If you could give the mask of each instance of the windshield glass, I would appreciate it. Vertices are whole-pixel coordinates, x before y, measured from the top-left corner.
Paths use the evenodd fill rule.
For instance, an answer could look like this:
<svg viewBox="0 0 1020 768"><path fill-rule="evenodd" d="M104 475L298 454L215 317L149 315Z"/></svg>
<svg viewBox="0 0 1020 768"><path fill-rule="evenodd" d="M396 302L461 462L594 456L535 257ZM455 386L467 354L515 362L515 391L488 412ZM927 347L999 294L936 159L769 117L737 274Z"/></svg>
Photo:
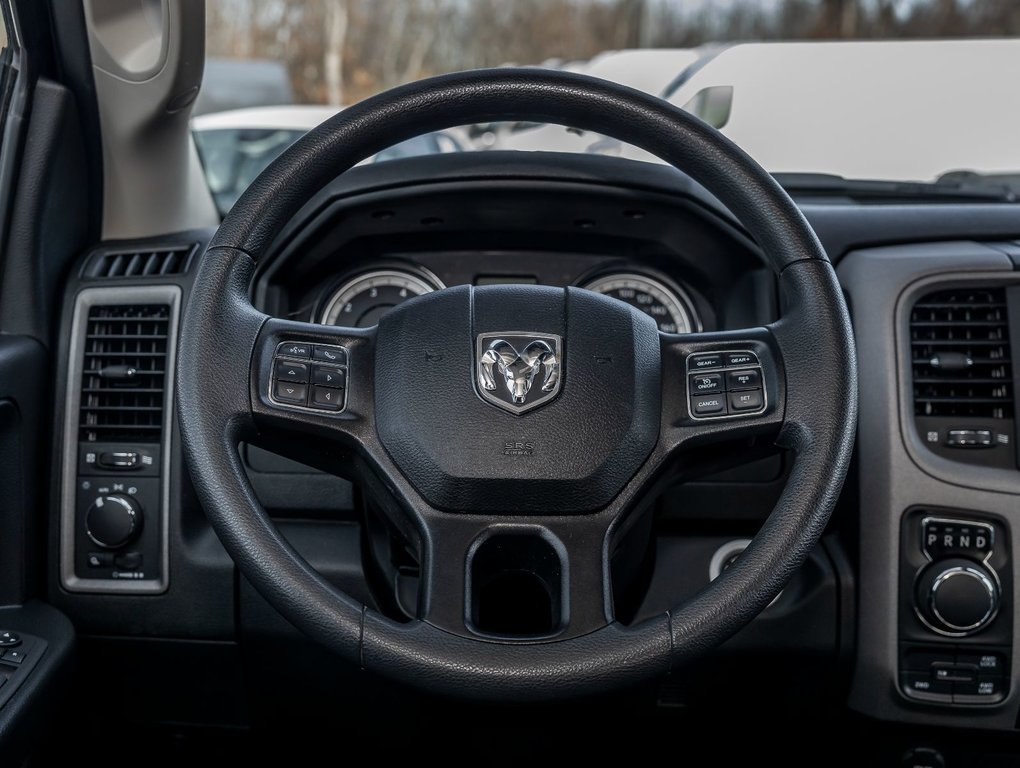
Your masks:
<svg viewBox="0 0 1020 768"><path fill-rule="evenodd" d="M1013 83L1020 66L1020 19L1015 0L512 0L220 0L207 4L207 64L192 126L210 186L224 211L260 171L301 134L345 106L390 87L430 75L484 66L533 65L591 74L667 99L720 129L771 171L786 174L833 174L851 179L961 183L1020 188L1020 92ZM370 163L416 154L503 149L601 153L654 161L653 157L604 137L559 126L516 123L466 126L429 135L369 158Z"/></svg>

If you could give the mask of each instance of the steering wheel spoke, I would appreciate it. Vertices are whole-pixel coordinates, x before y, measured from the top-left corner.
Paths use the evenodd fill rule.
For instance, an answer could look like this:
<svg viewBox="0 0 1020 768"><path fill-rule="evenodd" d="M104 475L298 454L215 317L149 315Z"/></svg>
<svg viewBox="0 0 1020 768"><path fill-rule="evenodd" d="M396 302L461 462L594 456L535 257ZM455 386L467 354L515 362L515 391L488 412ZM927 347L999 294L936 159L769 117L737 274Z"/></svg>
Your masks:
<svg viewBox="0 0 1020 768"><path fill-rule="evenodd" d="M583 517L533 517L511 518L495 522L487 517L432 512L423 519L427 536L422 548L423 556L419 594L419 618L437 628L464 637L511 642L534 642L539 639L565 639L581 636L603 628L612 622L607 541L613 515L608 513Z"/></svg>

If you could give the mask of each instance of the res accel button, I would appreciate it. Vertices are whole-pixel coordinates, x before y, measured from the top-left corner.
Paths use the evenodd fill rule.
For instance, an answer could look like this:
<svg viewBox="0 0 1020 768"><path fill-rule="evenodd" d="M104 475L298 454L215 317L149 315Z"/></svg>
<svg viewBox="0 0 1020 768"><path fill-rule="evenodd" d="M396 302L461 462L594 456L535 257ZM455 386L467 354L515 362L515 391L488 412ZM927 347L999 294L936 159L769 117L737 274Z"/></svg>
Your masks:
<svg viewBox="0 0 1020 768"><path fill-rule="evenodd" d="M726 388L730 391L757 389L761 387L761 376L759 370L741 370L739 371L731 371L726 373Z"/></svg>

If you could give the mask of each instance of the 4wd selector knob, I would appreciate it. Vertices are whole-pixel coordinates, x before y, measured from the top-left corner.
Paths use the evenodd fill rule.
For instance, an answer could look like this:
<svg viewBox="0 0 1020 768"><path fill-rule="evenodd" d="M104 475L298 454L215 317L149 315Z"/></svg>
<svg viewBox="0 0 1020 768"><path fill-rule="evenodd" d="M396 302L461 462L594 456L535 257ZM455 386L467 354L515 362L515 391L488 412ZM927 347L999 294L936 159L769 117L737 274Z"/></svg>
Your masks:
<svg viewBox="0 0 1020 768"><path fill-rule="evenodd" d="M113 549L126 545L140 533L143 521L141 505L135 499L123 493L100 495L87 510L85 519L86 533L100 547Z"/></svg>
<svg viewBox="0 0 1020 768"><path fill-rule="evenodd" d="M1000 590L995 576L986 567L971 560L955 558L938 561L928 566L918 581L917 606L920 614L932 628L953 635L969 635L984 629L995 617L999 607Z"/></svg>

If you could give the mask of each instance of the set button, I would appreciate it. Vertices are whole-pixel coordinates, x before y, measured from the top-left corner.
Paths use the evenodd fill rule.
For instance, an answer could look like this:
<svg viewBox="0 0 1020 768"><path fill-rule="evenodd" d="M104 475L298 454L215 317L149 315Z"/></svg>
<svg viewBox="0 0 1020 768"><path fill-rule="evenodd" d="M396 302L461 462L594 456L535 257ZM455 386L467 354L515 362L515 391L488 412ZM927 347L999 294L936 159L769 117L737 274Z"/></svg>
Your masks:
<svg viewBox="0 0 1020 768"><path fill-rule="evenodd" d="M699 418L727 416L748 415L761 412L765 406L765 393L761 367L758 357L752 352L703 353L690 356L687 363L691 415Z"/></svg>
<svg viewBox="0 0 1020 768"><path fill-rule="evenodd" d="M300 406L317 410L336 412L343 410L346 397L349 355L345 348L333 345L314 345L298 342L282 342L277 346L270 393L273 401L282 405Z"/></svg>

